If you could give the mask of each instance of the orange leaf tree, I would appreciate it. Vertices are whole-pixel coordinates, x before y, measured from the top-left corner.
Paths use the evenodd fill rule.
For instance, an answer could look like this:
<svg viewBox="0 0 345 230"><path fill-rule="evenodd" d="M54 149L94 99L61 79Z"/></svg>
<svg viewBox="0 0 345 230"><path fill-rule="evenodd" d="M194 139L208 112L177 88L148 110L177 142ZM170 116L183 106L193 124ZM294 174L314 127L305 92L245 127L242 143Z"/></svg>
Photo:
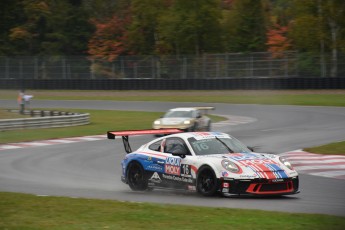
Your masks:
<svg viewBox="0 0 345 230"><path fill-rule="evenodd" d="M126 46L127 34L127 27L130 22L130 17L126 16L122 18L115 15L110 18L101 22L95 19L90 20L96 27L96 31L91 38L88 45L89 49L88 52L93 59L106 61L111 62L113 61L120 55L128 54L129 52Z"/></svg>
<svg viewBox="0 0 345 230"><path fill-rule="evenodd" d="M281 57L284 51L285 51L289 50L291 46L291 42L287 37L288 27L286 26L281 26L278 24L274 24L273 28L267 31L267 41L266 45L268 46L268 51L271 52L273 57L276 58Z"/></svg>

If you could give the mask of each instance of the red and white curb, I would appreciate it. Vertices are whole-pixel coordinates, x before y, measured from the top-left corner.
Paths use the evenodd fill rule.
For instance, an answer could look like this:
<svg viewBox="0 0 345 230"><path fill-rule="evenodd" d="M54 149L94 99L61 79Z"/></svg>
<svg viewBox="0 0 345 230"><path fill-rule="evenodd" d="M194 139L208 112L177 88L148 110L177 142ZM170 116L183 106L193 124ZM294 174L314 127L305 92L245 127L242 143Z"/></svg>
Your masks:
<svg viewBox="0 0 345 230"><path fill-rule="evenodd" d="M316 176L328 177L332 178L341 179L345 179L345 156L341 155L327 155L317 154L306 152L302 150L294 150L296 151L287 152L279 155L290 162L296 171L303 174L308 174Z"/></svg>
<svg viewBox="0 0 345 230"><path fill-rule="evenodd" d="M82 142L101 140L103 140L107 138L107 136L105 135L94 135L90 136L76 137L66 138L56 139L46 140L27 142L12 143L0 145L0 151L3 150L19 149L23 148L32 147L46 146L60 144L64 144Z"/></svg>

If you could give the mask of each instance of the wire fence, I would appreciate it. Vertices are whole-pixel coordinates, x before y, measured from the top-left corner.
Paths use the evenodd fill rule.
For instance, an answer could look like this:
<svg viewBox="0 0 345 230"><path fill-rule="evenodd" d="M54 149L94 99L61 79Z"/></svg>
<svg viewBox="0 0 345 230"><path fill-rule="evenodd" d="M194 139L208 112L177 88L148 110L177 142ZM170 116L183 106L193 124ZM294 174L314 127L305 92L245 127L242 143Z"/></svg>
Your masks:
<svg viewBox="0 0 345 230"><path fill-rule="evenodd" d="M94 60L86 56L57 56L41 57L37 56L21 57L0 57L0 78L5 79L206 79L239 78L281 78L304 77L345 77L345 54L338 54L336 60L331 54L317 55L308 53L288 52L278 54L274 56L270 53L262 52L264 53L249 53L245 54L239 53L209 54L204 54L200 56L191 55L169 56L120 56L114 62L109 62L98 60Z"/></svg>

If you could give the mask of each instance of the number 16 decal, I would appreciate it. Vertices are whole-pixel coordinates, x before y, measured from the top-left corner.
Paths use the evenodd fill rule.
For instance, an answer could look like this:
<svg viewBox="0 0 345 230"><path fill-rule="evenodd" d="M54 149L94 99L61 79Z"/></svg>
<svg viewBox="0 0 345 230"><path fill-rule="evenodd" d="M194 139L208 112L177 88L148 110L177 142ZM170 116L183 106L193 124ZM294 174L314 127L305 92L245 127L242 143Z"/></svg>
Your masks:
<svg viewBox="0 0 345 230"><path fill-rule="evenodd" d="M191 166L186 164L182 164L181 167L181 176L190 177L191 177Z"/></svg>

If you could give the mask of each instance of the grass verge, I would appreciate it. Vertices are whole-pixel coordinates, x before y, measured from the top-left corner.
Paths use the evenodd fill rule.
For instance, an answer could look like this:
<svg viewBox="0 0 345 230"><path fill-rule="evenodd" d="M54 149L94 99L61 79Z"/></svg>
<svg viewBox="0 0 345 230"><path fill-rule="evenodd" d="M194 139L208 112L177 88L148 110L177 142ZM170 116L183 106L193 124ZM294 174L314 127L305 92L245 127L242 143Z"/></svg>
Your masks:
<svg viewBox="0 0 345 230"><path fill-rule="evenodd" d="M73 109L73 112L90 113L91 123L88 125L58 128L36 129L14 130L4 131L0 131L0 144L14 142L29 141L51 139L56 138L81 136L102 134L106 134L106 131L113 130L124 130L147 129L152 128L152 122L164 114L161 112L147 112L125 111L92 110ZM213 115L209 115L213 122L225 120L225 118Z"/></svg>
<svg viewBox="0 0 345 230"><path fill-rule="evenodd" d="M190 90L186 91L182 90L170 91L93 91L67 90L63 91L51 90L30 90L25 93L34 95L33 100L41 99L60 100L105 100L128 101L155 101L178 102L228 103L237 104L259 104L282 105L297 105L320 106L345 106L345 90L212 90ZM0 98L5 99L15 99L18 92L13 90L0 90Z"/></svg>
<svg viewBox="0 0 345 230"><path fill-rule="evenodd" d="M104 200L58 197L39 197L32 195L12 193L0 192L0 229L106 229L208 229L238 229L242 230L253 229L278 229L283 230L292 229L297 230L301 229L306 230L310 229L315 230L322 229L343 230L345 225L345 218L325 215L275 212L266 211L219 208L199 207L179 205L124 202L109 200Z"/></svg>
<svg viewBox="0 0 345 230"><path fill-rule="evenodd" d="M345 155L345 141L340 141L342 142L337 142L325 145L313 147L303 149L305 151L313 153L324 154L329 155L333 154L338 155Z"/></svg>

